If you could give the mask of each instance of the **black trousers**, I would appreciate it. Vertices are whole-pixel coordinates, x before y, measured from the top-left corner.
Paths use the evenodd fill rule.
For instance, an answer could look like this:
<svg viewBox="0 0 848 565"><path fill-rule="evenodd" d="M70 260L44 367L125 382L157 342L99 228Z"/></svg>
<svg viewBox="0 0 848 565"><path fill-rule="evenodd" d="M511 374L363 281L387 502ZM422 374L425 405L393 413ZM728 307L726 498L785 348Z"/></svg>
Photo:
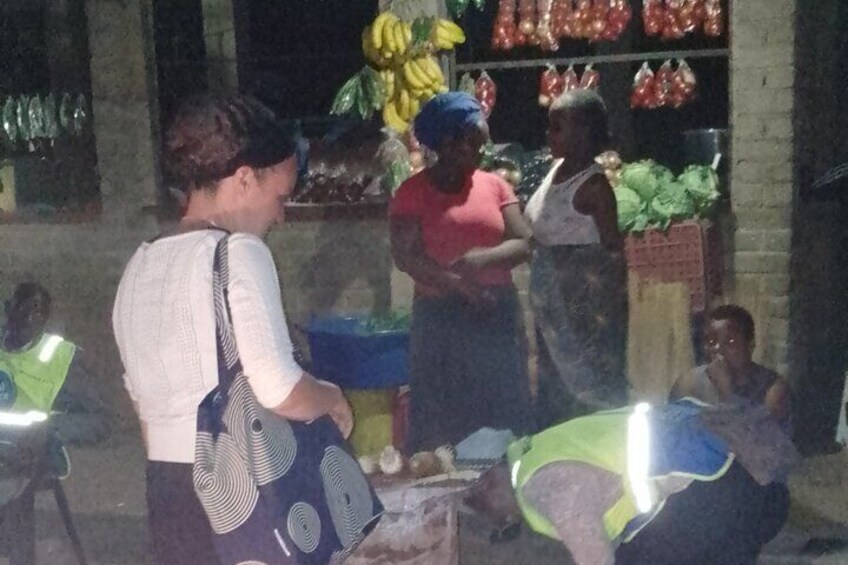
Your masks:
<svg viewBox="0 0 848 565"><path fill-rule="evenodd" d="M712 482L695 481L687 489L670 497L659 515L629 543L621 545L616 553L616 565L754 565L763 545L777 535L788 515L789 499L788 489L784 485L775 483L765 487L758 484L739 463L734 462L724 477Z"/></svg>
<svg viewBox="0 0 848 565"><path fill-rule="evenodd" d="M213 533L205 513L193 489L192 476L192 465L188 464L148 461L146 472L148 517L153 549L153 562L157 565L215 565L219 562L215 553L212 539Z"/></svg>

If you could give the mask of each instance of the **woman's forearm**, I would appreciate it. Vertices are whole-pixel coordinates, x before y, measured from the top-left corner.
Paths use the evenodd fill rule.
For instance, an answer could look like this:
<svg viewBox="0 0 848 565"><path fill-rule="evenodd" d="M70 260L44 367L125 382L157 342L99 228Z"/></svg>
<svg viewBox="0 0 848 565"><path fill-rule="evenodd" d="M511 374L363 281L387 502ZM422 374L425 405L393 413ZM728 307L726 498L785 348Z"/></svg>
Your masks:
<svg viewBox="0 0 848 565"><path fill-rule="evenodd" d="M510 239L504 241L495 247L475 249L469 252L469 261L475 268L501 267L512 268L529 260L531 255L531 248L529 242L524 239Z"/></svg>
<svg viewBox="0 0 848 565"><path fill-rule="evenodd" d="M304 373L285 400L270 410L287 419L299 421L310 421L329 413L344 398L339 387L330 383L316 379L308 373Z"/></svg>
<svg viewBox="0 0 848 565"><path fill-rule="evenodd" d="M458 282L459 275L444 268L429 257L422 254L418 254L414 256L395 256L395 263L400 270L406 273L416 282L425 286L437 288L441 290L449 291L454 290Z"/></svg>

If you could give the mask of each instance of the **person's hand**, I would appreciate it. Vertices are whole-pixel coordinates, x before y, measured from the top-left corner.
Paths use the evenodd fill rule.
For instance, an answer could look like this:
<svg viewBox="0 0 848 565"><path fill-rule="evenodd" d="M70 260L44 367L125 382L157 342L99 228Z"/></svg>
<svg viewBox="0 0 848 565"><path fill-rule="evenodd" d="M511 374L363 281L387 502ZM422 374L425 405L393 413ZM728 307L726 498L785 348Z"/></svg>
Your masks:
<svg viewBox="0 0 848 565"><path fill-rule="evenodd" d="M343 396L336 405L330 410L328 414L336 424L345 439L349 438L353 428L354 420L351 406Z"/></svg>
<svg viewBox="0 0 848 565"><path fill-rule="evenodd" d="M718 392L721 399L725 399L734 394L735 390L733 375L731 370L723 356L718 352L712 362L708 365L707 370L708 377L715 387Z"/></svg>
<svg viewBox="0 0 848 565"><path fill-rule="evenodd" d="M451 264L450 270L462 276L470 278L479 270L485 266L485 255L487 250L484 248L473 248L468 251L462 256Z"/></svg>
<svg viewBox="0 0 848 565"><path fill-rule="evenodd" d="M495 305L496 299L494 295L490 290L480 286L470 278L454 272L451 281L451 288L465 299L470 304L481 309L485 309L490 308Z"/></svg>

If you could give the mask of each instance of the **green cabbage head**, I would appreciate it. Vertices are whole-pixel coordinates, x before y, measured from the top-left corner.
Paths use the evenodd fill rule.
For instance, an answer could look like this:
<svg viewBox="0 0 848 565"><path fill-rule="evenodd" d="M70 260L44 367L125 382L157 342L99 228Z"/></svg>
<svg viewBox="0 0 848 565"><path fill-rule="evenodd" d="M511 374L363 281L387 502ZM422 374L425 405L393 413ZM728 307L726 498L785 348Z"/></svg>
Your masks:
<svg viewBox="0 0 848 565"><path fill-rule="evenodd" d="M638 222L640 217L643 213L644 207L639 195L633 190L623 185L618 185L613 190L616 198L617 206L618 222L619 232L626 233L632 231L634 227Z"/></svg>
<svg viewBox="0 0 848 565"><path fill-rule="evenodd" d="M711 167L702 165L691 165L685 169L683 173L678 177L678 181L683 185L695 204L697 214L703 217L710 215L713 211L720 196L718 189L718 178L715 172Z"/></svg>

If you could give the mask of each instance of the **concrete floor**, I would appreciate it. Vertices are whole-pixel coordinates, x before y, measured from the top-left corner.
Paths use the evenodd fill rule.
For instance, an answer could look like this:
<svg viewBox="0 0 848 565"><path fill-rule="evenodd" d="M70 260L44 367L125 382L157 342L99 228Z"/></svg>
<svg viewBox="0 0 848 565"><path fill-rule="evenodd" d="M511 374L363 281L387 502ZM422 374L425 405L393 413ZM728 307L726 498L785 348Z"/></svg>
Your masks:
<svg viewBox="0 0 848 565"><path fill-rule="evenodd" d="M71 449L72 474L65 482L65 489L91 565L141 565L146 563L147 538L143 476L144 454L137 437L131 434L121 434L96 447ZM829 544L811 544L811 551L800 553L810 536L848 539L848 454L806 462L793 482L793 492L801 493L808 505L792 519L808 528L807 534L798 529L790 529L778 539L761 559L763 565L815 564L820 565L848 564L848 548L831 545L829 554L821 555ZM524 531L518 539L506 543L490 544L486 527L476 517L461 515L461 565L567 565L570 561L559 544ZM75 563L51 494L40 493L37 502L37 560L39 565L71 565ZM0 557L0 564L8 562Z"/></svg>

